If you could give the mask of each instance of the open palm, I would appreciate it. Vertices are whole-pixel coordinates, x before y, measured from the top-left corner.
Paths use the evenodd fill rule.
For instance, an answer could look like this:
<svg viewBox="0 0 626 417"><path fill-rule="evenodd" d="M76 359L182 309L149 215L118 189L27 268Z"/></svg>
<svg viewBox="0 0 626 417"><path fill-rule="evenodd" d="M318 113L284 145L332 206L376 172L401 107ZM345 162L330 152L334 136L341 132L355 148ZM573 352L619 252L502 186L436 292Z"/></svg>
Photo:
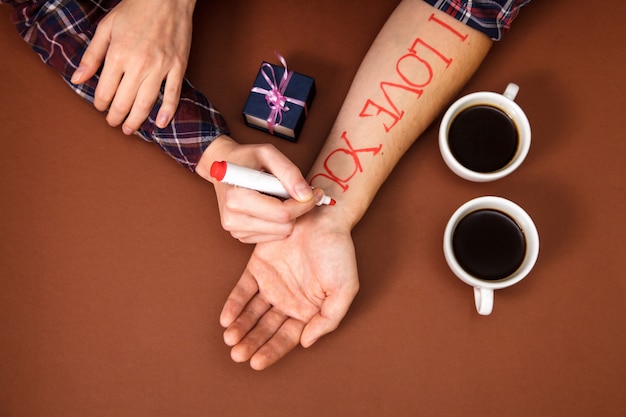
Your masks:
<svg viewBox="0 0 626 417"><path fill-rule="evenodd" d="M226 329L224 335L225 342L232 347L231 356L238 362L249 360L253 368L262 369L272 364L300 343L307 348L322 336L334 330L345 315L358 290L358 278L354 247L349 230L344 230L333 223L331 207L316 210L298 219L291 235L283 240L258 244L255 249L241 278L230 295L222 311L221 322Z"/></svg>

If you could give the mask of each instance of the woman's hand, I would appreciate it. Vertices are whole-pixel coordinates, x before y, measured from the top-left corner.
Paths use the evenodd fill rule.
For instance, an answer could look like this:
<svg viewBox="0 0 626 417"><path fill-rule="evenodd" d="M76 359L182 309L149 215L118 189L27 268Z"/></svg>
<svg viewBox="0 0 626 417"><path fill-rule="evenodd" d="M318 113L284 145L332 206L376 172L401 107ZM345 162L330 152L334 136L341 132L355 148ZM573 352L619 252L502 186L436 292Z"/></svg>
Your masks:
<svg viewBox="0 0 626 417"><path fill-rule="evenodd" d="M161 85L165 82L162 103L157 116L156 125L162 128L169 124L178 106L182 82L187 67L192 35L192 18L196 0L123 0L102 19L71 80L75 84L79 84L93 77L102 65L93 105L102 112L108 110L107 121L112 126L123 125L122 129L127 135L135 132L148 117L160 93Z"/></svg>
<svg viewBox="0 0 626 417"><path fill-rule="evenodd" d="M297 218L313 209L324 195L321 189L311 189L298 168L283 154L270 144L248 145L240 145L223 134L213 142L204 153L195 171L205 179L213 183L216 191L222 226L226 230L235 238L245 243L258 243L284 239L292 233ZM276 176L292 197L284 201L255 191L217 182L210 174L211 164L216 161L226 161L254 169L266 171Z"/></svg>

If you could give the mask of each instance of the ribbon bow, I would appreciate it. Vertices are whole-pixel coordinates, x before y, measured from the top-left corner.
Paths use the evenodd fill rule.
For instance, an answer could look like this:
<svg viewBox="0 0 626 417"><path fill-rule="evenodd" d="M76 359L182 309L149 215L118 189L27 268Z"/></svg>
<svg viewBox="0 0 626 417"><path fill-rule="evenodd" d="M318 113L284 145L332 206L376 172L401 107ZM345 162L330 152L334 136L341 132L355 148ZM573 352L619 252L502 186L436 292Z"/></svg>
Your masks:
<svg viewBox="0 0 626 417"><path fill-rule="evenodd" d="M285 69L279 83L276 79L274 68L269 64L264 62L261 68L261 73L271 89L270 90L259 87L253 87L251 91L255 93L263 94L268 105L271 111L267 119L269 133L273 134L275 126L282 123L283 112L289 111L288 102L304 108L305 114L309 113L305 102L297 99L285 96L284 94L293 74L293 71L288 71L286 60L280 54L275 51L275 55L279 60ZM265 73L265 69L269 69L269 73Z"/></svg>

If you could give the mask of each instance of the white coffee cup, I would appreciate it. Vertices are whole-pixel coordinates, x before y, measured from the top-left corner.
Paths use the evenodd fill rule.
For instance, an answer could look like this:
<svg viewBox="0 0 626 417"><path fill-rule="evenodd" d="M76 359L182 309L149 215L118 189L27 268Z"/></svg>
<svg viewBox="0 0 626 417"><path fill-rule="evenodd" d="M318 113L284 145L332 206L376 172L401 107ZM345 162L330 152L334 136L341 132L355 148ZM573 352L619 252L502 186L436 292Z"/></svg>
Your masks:
<svg viewBox="0 0 626 417"><path fill-rule="evenodd" d="M482 196L469 201L456 210L449 220L445 229L443 243L444 255L447 263L454 274L460 279L474 288L474 295L477 312L482 315L490 315L493 309L494 291L514 285L526 277L535 265L539 251L539 236L535 225L532 219L520 206L504 198L492 196ZM467 266L461 266L459 246L455 248L459 224L471 214L489 212L490 216L494 211L504 215L518 227L524 241L524 249L521 261L512 266L516 270L498 279L487 279L469 271ZM477 253L484 249L477 245L470 252ZM479 229L486 234L485 238L494 237L484 229ZM485 247L490 248L493 246L486 243ZM502 221L508 221L503 216ZM482 227L483 223L476 223Z"/></svg>
<svg viewBox="0 0 626 417"><path fill-rule="evenodd" d="M529 151L531 143L531 131L529 122L525 113L518 104L514 101L519 91L518 84L509 83L503 94L485 91L472 93L460 98L449 107L442 119L439 132L439 145L441 154L446 164L454 173L467 180L478 182L484 182L496 180L505 177L517 169L525 159ZM465 111L476 106L488 106L499 110L508 116L513 123L517 133L517 146L510 158L496 169L483 172L468 167L461 163L450 145L449 134L450 128L457 117ZM475 147L473 152L478 152L481 148Z"/></svg>

